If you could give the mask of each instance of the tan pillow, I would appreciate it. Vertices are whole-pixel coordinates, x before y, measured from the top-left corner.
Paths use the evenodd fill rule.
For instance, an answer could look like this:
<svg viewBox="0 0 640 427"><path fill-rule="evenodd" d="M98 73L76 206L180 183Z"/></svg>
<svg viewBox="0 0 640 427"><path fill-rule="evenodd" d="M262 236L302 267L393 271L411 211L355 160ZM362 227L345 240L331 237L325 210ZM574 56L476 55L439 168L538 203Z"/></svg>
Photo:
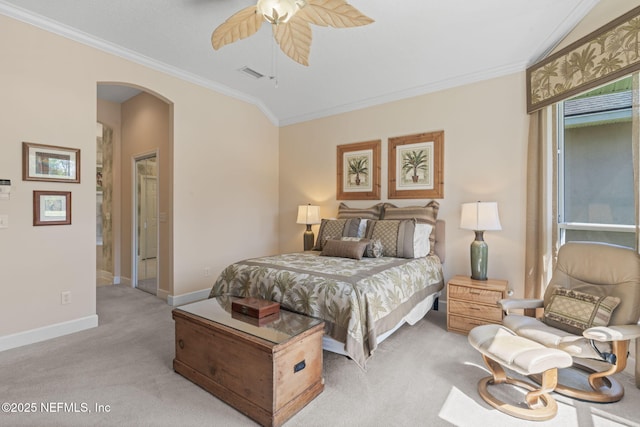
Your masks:
<svg viewBox="0 0 640 427"><path fill-rule="evenodd" d="M430 252L428 236L432 228L427 224L418 224L414 218L410 220L368 220L365 237L372 241L380 241L382 248L382 256L388 257L409 258L415 258L427 256Z"/></svg>
<svg viewBox="0 0 640 427"><path fill-rule="evenodd" d="M357 237L361 219L357 218L353 218L349 219L322 219L319 229L315 245L313 250L319 251L323 250L324 243L330 239L339 239L342 237Z"/></svg>
<svg viewBox="0 0 640 427"><path fill-rule="evenodd" d="M344 203L340 203L338 210L337 218L340 219L356 218L367 219L380 219L384 203L379 203L368 208L353 208L349 207Z"/></svg>
<svg viewBox="0 0 640 427"><path fill-rule="evenodd" d="M597 296L574 290L563 288L556 288L553 292L550 298L549 303L545 306L543 320L545 323L556 328L581 336L583 331L594 326L607 326L614 310L620 302L619 297L607 296Z"/></svg>
<svg viewBox="0 0 640 427"><path fill-rule="evenodd" d="M439 207L439 203L433 199L432 201L423 206L396 207L395 205L389 203L385 204L382 219L389 220L405 220L414 219L419 223L425 223L431 225L431 233L429 237L430 245L430 255L435 254L435 230Z"/></svg>
<svg viewBox="0 0 640 427"><path fill-rule="evenodd" d="M319 254L322 256L328 256L335 257L350 258L358 260L362 259L363 255L368 244L368 241L352 241L336 240L330 239L325 242L322 252Z"/></svg>

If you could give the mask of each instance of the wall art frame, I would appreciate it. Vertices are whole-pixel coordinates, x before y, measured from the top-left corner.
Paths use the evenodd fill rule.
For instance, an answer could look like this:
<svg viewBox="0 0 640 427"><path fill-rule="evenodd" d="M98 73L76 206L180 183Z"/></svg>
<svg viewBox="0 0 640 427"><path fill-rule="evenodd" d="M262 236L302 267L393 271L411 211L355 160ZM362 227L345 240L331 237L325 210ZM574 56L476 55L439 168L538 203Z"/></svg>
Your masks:
<svg viewBox="0 0 640 427"><path fill-rule="evenodd" d="M444 198L444 131L435 131L404 136L389 138L388 151L388 199L439 199Z"/></svg>
<svg viewBox="0 0 640 427"><path fill-rule="evenodd" d="M38 181L80 183L80 168L81 164L80 149L69 148L57 146L46 145L27 142L22 142L23 162L23 180L28 181Z"/></svg>
<svg viewBox="0 0 640 427"><path fill-rule="evenodd" d="M41 191L33 190L33 226L63 225L71 225L71 213L72 209L71 200L71 192L67 191Z"/></svg>
<svg viewBox="0 0 640 427"><path fill-rule="evenodd" d="M381 140L370 141L341 145L337 146L337 200L380 200L381 188Z"/></svg>

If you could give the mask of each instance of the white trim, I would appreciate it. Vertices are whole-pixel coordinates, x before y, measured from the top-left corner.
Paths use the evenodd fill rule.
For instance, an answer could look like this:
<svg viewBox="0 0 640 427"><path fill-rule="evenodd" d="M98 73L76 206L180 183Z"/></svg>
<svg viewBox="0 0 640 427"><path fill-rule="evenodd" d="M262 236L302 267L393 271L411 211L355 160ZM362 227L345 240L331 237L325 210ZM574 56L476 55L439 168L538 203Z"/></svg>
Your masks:
<svg viewBox="0 0 640 427"><path fill-rule="evenodd" d="M0 13L15 19L78 42L183 80L254 105L264 114L273 125L280 127L357 110L460 86L524 71L528 65L539 60L511 64L460 76L376 97L331 107L306 114L279 119L260 99L248 95L220 83L209 80L173 66L153 59L131 50L96 37L45 17L0 0ZM586 15L600 0L583 0L574 10L572 14L535 50L542 53L532 55L533 59L543 57L559 43Z"/></svg>
<svg viewBox="0 0 640 427"><path fill-rule="evenodd" d="M80 43L103 51L163 73L176 77L180 79L254 105L276 126L278 126L278 118L258 99L219 83L201 77L194 74L146 56L121 46L112 43L35 13L0 0L0 13L7 16Z"/></svg>
<svg viewBox="0 0 640 427"><path fill-rule="evenodd" d="M529 63L532 65L540 61L552 52L569 33L575 29L575 28L600 1L601 0L583 0L576 6L571 14L541 43L531 56L533 60Z"/></svg>
<svg viewBox="0 0 640 427"><path fill-rule="evenodd" d="M208 298L211 290L210 288L192 292L185 294L174 296L170 295L167 297L167 301L168 305L173 306L178 306L206 299Z"/></svg>
<svg viewBox="0 0 640 427"><path fill-rule="evenodd" d="M167 301L170 296L170 293L167 291L161 289L157 289L157 293L156 296L161 299Z"/></svg>
<svg viewBox="0 0 640 427"><path fill-rule="evenodd" d="M338 114L357 110L423 95L490 79L525 71L527 63L521 62L464 75L454 77L392 93L341 105L310 113L281 119L280 126L285 126Z"/></svg>
<svg viewBox="0 0 640 427"><path fill-rule="evenodd" d="M0 337L0 351L3 351L55 338L93 328L98 326L98 316L94 314L90 316L46 326L18 333Z"/></svg>

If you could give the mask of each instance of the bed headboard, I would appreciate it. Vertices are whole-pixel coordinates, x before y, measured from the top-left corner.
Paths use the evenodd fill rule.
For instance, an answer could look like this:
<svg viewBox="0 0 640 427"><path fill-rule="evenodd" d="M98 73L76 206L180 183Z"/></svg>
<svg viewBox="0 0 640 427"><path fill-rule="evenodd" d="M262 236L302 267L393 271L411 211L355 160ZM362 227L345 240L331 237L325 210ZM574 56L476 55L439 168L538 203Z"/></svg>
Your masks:
<svg viewBox="0 0 640 427"><path fill-rule="evenodd" d="M445 221L440 219L436 221L435 232L435 246L434 250L436 254L440 259L443 264L445 261L445 254L446 250L445 239Z"/></svg>

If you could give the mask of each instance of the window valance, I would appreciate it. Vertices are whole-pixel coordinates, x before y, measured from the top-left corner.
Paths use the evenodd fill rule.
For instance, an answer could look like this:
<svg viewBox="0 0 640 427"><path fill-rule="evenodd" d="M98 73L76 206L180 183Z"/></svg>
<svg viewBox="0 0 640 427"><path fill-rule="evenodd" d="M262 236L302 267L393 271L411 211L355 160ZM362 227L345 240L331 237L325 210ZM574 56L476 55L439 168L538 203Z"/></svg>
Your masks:
<svg viewBox="0 0 640 427"><path fill-rule="evenodd" d="M527 69L527 112L529 113L592 88L629 74L640 69L640 7L637 7L604 26Z"/></svg>

